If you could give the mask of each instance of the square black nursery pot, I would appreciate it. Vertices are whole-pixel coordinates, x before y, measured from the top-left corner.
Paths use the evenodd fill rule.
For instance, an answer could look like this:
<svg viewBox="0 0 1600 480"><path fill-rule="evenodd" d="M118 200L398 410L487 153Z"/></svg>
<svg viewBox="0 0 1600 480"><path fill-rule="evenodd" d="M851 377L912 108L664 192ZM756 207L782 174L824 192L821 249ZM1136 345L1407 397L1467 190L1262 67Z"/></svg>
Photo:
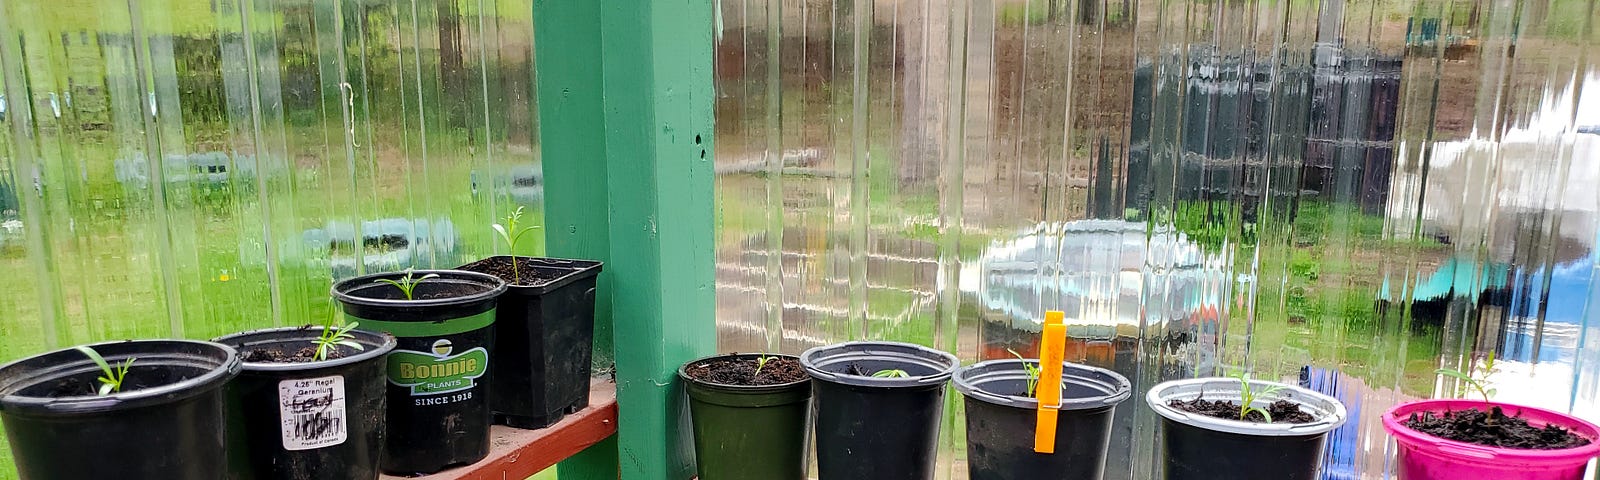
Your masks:
<svg viewBox="0 0 1600 480"><path fill-rule="evenodd" d="M500 298L495 320L497 331L493 363L498 367L491 386L491 403L496 423L522 429L545 428L588 406L597 279L603 264L597 261L526 257L494 256L462 266L461 270L489 273L507 281L508 289ZM514 258L519 274L514 277L508 269Z"/></svg>

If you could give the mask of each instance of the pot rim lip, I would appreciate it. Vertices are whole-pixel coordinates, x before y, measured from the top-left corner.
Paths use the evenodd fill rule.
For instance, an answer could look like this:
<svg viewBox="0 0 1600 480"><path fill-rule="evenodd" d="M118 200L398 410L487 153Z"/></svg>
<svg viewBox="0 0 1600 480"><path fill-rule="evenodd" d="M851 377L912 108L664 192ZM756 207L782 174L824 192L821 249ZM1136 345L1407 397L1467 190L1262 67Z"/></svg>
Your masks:
<svg viewBox="0 0 1600 480"><path fill-rule="evenodd" d="M1086 379L1083 374L1097 374L1107 376L1115 382L1109 386L1115 390L1109 394L1069 400L1064 398L1055 409L1063 411L1085 410L1114 407L1132 396L1132 385L1125 377L1111 370L1107 369L1063 361L1063 386L1072 378ZM1039 359L993 359L958 368L953 377L954 387L964 396L996 405L1016 408L1031 409L1039 409L1037 398L1000 394L987 391L974 384L964 374L981 368L1007 364L1037 363ZM1077 371L1081 375L1073 375L1072 371Z"/></svg>
<svg viewBox="0 0 1600 480"><path fill-rule="evenodd" d="M888 388L912 388L944 385L960 365L959 359L951 353L917 344L891 341L850 341L810 348L800 355L800 361L812 378L820 381L854 386ZM930 363L937 361L946 364L942 367L935 366L935 373L897 378L889 377L874 377L833 373L821 369L816 361L819 356L830 350L842 350L845 355L858 356L869 358L881 358L881 350L876 356L872 350L861 349L850 351L851 347L860 347L896 350L921 353L934 358L924 358Z"/></svg>
<svg viewBox="0 0 1600 480"><path fill-rule="evenodd" d="M305 332L314 340L320 335L321 328L312 324L298 327L278 327L245 331L214 338L213 342L232 346L231 341L242 344L237 348L244 370L266 372L289 372L313 370L336 367L359 363L386 355L397 347L397 339L390 333L359 329L350 330L351 334L364 335L369 338L355 338L357 342L362 343L366 348L358 354L328 360L292 363L274 362L252 362L244 360L243 350L253 336L276 333ZM281 340L286 343L291 340Z"/></svg>
<svg viewBox="0 0 1600 480"><path fill-rule="evenodd" d="M1554 450L1514 449L1481 445L1438 437L1406 427L1399 416L1422 411L1459 410L1463 407L1480 406L1487 402L1465 399L1428 399L1402 403L1387 410L1382 417L1384 429L1403 447L1426 448L1453 456L1466 457L1479 462L1516 461L1520 460L1553 463L1565 461L1584 462L1600 454L1600 427L1576 416L1548 409L1494 401L1486 403L1506 410L1515 409L1525 412L1529 411L1558 418L1570 423L1558 426L1572 430L1583 428L1590 430L1590 443L1582 446Z"/></svg>
<svg viewBox="0 0 1600 480"><path fill-rule="evenodd" d="M218 350L223 356L217 365L194 377L154 387L113 393L104 396L92 395L80 395L56 397L25 396L14 393L0 393L0 409L19 414L44 417L102 413L180 401L223 386L242 371L242 360L236 349L224 344L201 340L177 339L141 339L137 340L115 340L82 345L93 349L113 345L142 344L187 344ZM16 368L22 363L48 356L75 353L75 347L69 347L22 358L0 365L0 372ZM66 362L48 365L56 368L32 370L33 374L59 376L78 367L68 368ZM86 356L83 360L95 370L100 370ZM129 355L137 359L141 355Z"/></svg>
<svg viewBox="0 0 1600 480"><path fill-rule="evenodd" d="M353 295L349 292L372 283L378 279L403 276L404 272L386 272L363 275L336 282L331 289L332 295L341 302L371 307L409 308L439 306L450 306L470 304L495 299L507 290L506 281L492 275L470 271L450 269L430 269L428 270L413 270L413 275L439 274L440 278L457 282L480 283L489 288L484 291L457 297L413 300L369 298Z"/></svg>
<svg viewBox="0 0 1600 480"><path fill-rule="evenodd" d="M1281 387L1287 391L1294 392L1294 396L1280 396L1277 400L1286 400L1304 406L1315 407L1308 399L1325 404L1331 408L1315 408L1326 411L1323 416L1310 423L1293 424L1281 423L1257 423L1226 419L1188 413L1170 407L1165 403L1177 395L1173 390L1185 387L1223 382L1237 385L1238 379L1227 377L1203 377L1163 382L1151 388L1146 396L1146 402L1156 413L1169 420L1191 426L1219 432L1258 436L1304 436L1325 434L1342 425L1348 420L1347 408L1336 398L1296 385L1253 379L1249 382L1256 387ZM1237 389L1219 389L1215 391L1237 393Z"/></svg>
<svg viewBox="0 0 1600 480"><path fill-rule="evenodd" d="M712 360L764 356L784 358L799 361L799 356L784 354L745 353L729 353L702 357L683 363L678 369L678 376L687 384L694 386L720 391L735 393L755 394L760 393L774 393L795 388L799 386L807 385L811 379L808 370L807 377L796 381L769 385L734 385L707 381L694 378L686 374L688 366Z"/></svg>

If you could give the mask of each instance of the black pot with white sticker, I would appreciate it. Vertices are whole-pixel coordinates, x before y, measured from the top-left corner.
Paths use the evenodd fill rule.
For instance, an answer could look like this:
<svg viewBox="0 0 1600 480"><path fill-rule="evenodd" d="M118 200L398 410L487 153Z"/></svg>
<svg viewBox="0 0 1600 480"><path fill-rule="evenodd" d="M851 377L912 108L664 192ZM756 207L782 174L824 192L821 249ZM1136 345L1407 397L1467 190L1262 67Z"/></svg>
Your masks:
<svg viewBox="0 0 1600 480"><path fill-rule="evenodd" d="M319 325L251 331L222 337L214 341L236 348L244 360L242 374L229 385L230 413L230 468L233 480L376 480L379 476L387 408L386 356L398 346L396 338L386 333L357 330L326 330Z"/></svg>

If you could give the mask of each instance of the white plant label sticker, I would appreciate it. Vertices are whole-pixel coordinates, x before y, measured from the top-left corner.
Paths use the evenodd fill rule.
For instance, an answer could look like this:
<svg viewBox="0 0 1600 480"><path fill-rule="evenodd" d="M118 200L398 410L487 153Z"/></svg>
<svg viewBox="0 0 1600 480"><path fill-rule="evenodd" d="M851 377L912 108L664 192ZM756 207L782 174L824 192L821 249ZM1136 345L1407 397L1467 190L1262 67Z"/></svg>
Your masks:
<svg viewBox="0 0 1600 480"><path fill-rule="evenodd" d="M279 399L283 449L291 451L307 450L337 445L345 443L348 434L344 380L341 375L315 378L282 380L279 384Z"/></svg>

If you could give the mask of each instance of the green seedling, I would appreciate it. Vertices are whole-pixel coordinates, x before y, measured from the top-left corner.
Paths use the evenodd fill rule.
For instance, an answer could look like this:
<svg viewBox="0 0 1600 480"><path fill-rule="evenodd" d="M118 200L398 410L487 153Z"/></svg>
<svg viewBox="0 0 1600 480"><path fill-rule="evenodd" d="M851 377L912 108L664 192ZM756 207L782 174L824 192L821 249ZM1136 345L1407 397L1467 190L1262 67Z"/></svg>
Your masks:
<svg viewBox="0 0 1600 480"><path fill-rule="evenodd" d="M416 286L429 279L436 278L440 276L434 273L430 273L415 279L413 269L409 268L404 271L405 275L398 280L384 279L379 279L374 282L392 285L401 290L406 300L414 300L413 292Z"/></svg>
<svg viewBox="0 0 1600 480"><path fill-rule="evenodd" d="M1250 412L1256 412L1261 414L1268 424L1273 421L1267 409L1255 405L1258 399L1274 395L1284 387L1276 385L1258 391L1253 388L1248 373L1241 371L1233 377L1240 381L1240 408L1239 419L1243 421Z"/></svg>
<svg viewBox="0 0 1600 480"><path fill-rule="evenodd" d="M776 357L769 356L765 355L761 355L756 359L757 367L755 371L752 375L752 378L758 377L763 368L771 361L775 359Z"/></svg>
<svg viewBox="0 0 1600 480"><path fill-rule="evenodd" d="M97 391L99 396L105 396L120 391L129 370L136 359L131 357L114 368L96 351L88 347L79 346L74 348L81 352L98 365L102 372L102 376L98 378L100 385Z"/></svg>
<svg viewBox="0 0 1600 480"><path fill-rule="evenodd" d="M359 323L353 322L342 327L338 327L331 323L324 326L322 332L316 341L316 353L314 359L318 361L328 360L328 355L336 345L346 346L359 351L364 350L364 346L353 340L355 338L350 333Z"/></svg>
<svg viewBox="0 0 1600 480"><path fill-rule="evenodd" d="M872 377L881 378L906 378L910 376L906 371L898 369L886 369L884 370L880 370L871 375Z"/></svg>
<svg viewBox="0 0 1600 480"><path fill-rule="evenodd" d="M1466 388L1474 390L1481 396L1486 404L1490 403L1490 398L1496 394L1496 389L1492 388L1488 377L1496 373L1495 360L1495 354L1491 351L1487 356L1481 369L1470 367L1467 372L1451 369L1437 369L1435 373L1458 379L1466 384Z"/></svg>
<svg viewBox="0 0 1600 480"><path fill-rule="evenodd" d="M520 273L518 263L515 256L516 247L523 235L541 227L531 226L518 230L517 225L523 214L524 208L520 206L507 216L504 224L493 224L492 228L499 234L510 250L512 257L513 283L520 283Z"/></svg>
<svg viewBox="0 0 1600 480"><path fill-rule="evenodd" d="M1041 371L1041 366L1036 362L1030 362L1016 351L1011 349L1006 350L1018 359L1023 361L1023 365L1026 371L1028 377L1026 395L1030 397L1035 396L1038 382Z"/></svg>

